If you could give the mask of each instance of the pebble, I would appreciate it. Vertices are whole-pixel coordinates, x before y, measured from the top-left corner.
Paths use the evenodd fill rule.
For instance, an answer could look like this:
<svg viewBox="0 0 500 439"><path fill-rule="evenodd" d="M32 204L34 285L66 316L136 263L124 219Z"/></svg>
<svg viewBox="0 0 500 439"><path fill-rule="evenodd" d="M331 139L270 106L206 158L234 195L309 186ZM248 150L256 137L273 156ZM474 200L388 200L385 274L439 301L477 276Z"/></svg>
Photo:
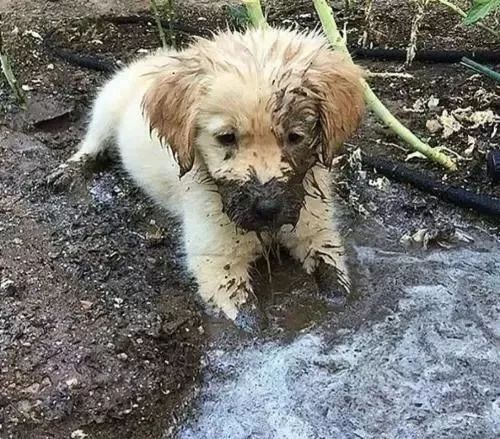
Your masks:
<svg viewBox="0 0 500 439"><path fill-rule="evenodd" d="M128 359L128 355L125 353L119 353L117 356L119 360L126 361Z"/></svg>
<svg viewBox="0 0 500 439"><path fill-rule="evenodd" d="M8 294L13 294L16 290L15 284L13 280L6 278L5 278L1 280L0 285L0 291L5 293Z"/></svg>

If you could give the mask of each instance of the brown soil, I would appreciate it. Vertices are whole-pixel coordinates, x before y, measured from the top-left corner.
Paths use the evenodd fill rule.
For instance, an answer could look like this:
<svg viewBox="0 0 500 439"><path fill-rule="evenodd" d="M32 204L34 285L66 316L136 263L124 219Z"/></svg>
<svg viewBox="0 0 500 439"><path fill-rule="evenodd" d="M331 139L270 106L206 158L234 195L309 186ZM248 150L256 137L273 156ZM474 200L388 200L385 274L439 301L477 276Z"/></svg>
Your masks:
<svg viewBox="0 0 500 439"><path fill-rule="evenodd" d="M187 411L198 382L202 355L210 327L194 297L194 284L184 275L177 223L155 207L122 176L117 167L101 169L65 193L53 193L44 186L45 176L72 152L83 133L86 109L106 74L68 64L50 55L46 44L123 63L159 45L153 21L114 22L108 18L138 14L148 18L147 1L0 1L3 17L2 30L20 82L28 87L29 111L19 112L5 83L0 90L0 105L5 116L0 127L0 277L0 438L30 439L79 437L79 430L93 438L160 438L165 431L171 436ZM414 65L408 70L413 79L372 79L372 85L386 104L414 131L463 155L468 147L468 135L476 139L476 148L449 181L499 196L500 191L489 185L484 170L485 152L499 147L494 125L462 130L445 141L437 133L432 135L426 131L426 121L445 109L466 108L500 110L499 86L456 65ZM395 210L394 199L386 202L367 185L373 174L364 179L352 174L345 176L347 195L358 208L361 202L372 215L418 218L422 224L434 224L433 210L438 202L415 193ZM425 22L420 42L423 47L495 47L494 42L475 28L464 29L453 16L436 7ZM184 2L177 11L179 24L178 43L183 45L193 33L205 35L232 22L224 2ZM411 12L404 1L375 2L374 44L404 48L409 32ZM397 141L369 116L359 136L351 143L367 152L404 159L407 153L388 145ZM318 25L308 1L275 1L270 4L269 17L276 24L288 19L309 28ZM297 305L294 297L281 308L272 300L268 305L277 327L299 328L311 324L319 316L304 302L294 322L284 316L283 309ZM350 41L356 41L363 23L359 10L349 15ZM419 98L426 101L432 96L440 98L438 108L407 112ZM397 71L400 65L366 62L372 71ZM442 178L441 169L421 161L412 163Z"/></svg>

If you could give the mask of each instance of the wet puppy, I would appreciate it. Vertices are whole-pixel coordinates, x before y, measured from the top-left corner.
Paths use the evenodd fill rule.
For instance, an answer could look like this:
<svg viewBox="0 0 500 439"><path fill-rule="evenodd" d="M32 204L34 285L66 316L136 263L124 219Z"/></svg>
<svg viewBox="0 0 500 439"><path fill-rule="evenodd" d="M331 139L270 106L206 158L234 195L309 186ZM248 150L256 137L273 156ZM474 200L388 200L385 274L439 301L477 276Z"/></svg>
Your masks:
<svg viewBox="0 0 500 439"><path fill-rule="evenodd" d="M102 88L94 104L87 134L79 150L69 161L78 162L97 156L114 138L124 167L136 183L157 202L182 219L188 267L197 280L201 297L241 325L252 325L258 322L259 313L250 282L249 268L272 238L285 246L309 273L317 272L317 279L329 288L333 300L343 296L349 287L342 243L332 217L329 169L342 144L358 128L363 108L361 70L338 53L332 51L323 37L318 34L275 29L220 33L210 40L199 39L187 49L179 52L163 50L136 62L119 72Z"/></svg>

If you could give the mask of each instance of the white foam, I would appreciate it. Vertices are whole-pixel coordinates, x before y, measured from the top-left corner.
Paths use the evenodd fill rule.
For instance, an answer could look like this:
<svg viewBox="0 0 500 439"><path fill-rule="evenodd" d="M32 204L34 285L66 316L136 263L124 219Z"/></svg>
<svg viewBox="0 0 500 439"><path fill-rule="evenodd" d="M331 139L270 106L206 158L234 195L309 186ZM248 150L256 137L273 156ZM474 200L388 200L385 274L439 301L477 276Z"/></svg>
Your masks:
<svg viewBox="0 0 500 439"><path fill-rule="evenodd" d="M500 254L456 250L423 257L407 275L407 279L420 280L421 284L403 284L396 312L381 321L366 322L357 332L345 331L333 342L326 343L327 337L319 333L301 335L288 345L272 342L248 348L211 355L199 406L195 415L179 435L183 439L247 439L394 438L472 438L491 439L500 437L500 355L498 334L495 330L500 320L500 273L486 268L496 267ZM385 253L383 262L371 252L363 251L360 256L364 263L383 263L387 268L387 282L395 269L408 262L408 256Z"/></svg>

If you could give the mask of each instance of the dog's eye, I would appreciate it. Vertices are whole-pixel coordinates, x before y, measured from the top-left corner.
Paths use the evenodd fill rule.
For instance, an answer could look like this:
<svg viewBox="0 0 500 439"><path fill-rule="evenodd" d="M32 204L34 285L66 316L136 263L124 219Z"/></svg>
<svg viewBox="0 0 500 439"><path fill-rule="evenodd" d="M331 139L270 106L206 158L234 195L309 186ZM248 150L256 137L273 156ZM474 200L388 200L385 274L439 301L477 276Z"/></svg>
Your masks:
<svg viewBox="0 0 500 439"><path fill-rule="evenodd" d="M222 145L227 146L231 146L235 144L236 142L236 137L234 133L225 133L223 134L216 135L216 137L217 141Z"/></svg>
<svg viewBox="0 0 500 439"><path fill-rule="evenodd" d="M304 136L296 132L290 132L287 137L289 143L293 145L295 145L301 143L304 138Z"/></svg>

